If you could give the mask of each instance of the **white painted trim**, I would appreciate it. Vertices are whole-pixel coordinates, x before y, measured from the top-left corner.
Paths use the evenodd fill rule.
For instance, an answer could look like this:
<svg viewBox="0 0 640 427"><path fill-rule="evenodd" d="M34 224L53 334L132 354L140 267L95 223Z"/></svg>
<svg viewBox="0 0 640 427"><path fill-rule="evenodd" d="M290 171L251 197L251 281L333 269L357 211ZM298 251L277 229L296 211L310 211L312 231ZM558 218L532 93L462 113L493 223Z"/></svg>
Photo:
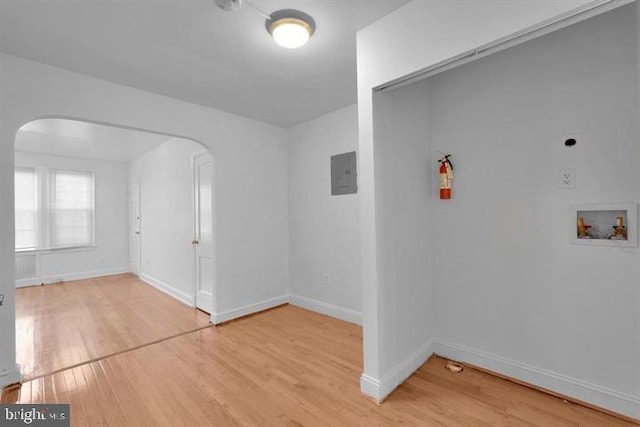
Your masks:
<svg viewBox="0 0 640 427"><path fill-rule="evenodd" d="M38 254L48 255L51 254L69 253L94 251L99 247L95 243L90 245L75 246L59 247L48 248L30 249L15 249L15 256L26 256Z"/></svg>
<svg viewBox="0 0 640 427"><path fill-rule="evenodd" d="M9 369L0 369L0 394L4 387L8 386L13 384L22 383L23 378L20 372L20 368L17 363L15 366Z"/></svg>
<svg viewBox="0 0 640 427"><path fill-rule="evenodd" d="M570 377L494 355L456 344L438 340L435 345L435 353L443 357L460 362L477 366L487 370L565 395L632 418L640 419L640 398L619 392Z"/></svg>
<svg viewBox="0 0 640 427"><path fill-rule="evenodd" d="M489 371L545 389L635 419L640 419L640 398L553 372L456 344L439 340L428 342L409 357L395 367L381 380L375 378L363 373L360 379L360 388L363 393L379 401L383 400L427 361L432 354L436 354L444 358L480 367Z"/></svg>
<svg viewBox="0 0 640 427"><path fill-rule="evenodd" d="M359 312L321 301L314 299L297 295L289 295L289 302L293 305L332 317L348 322L353 323L358 325L362 325L362 314Z"/></svg>
<svg viewBox="0 0 640 427"><path fill-rule="evenodd" d="M194 296L188 294L184 292L179 290L172 286L145 273L141 273L139 276L140 280L171 296L187 305L191 307L195 306Z"/></svg>
<svg viewBox="0 0 640 427"><path fill-rule="evenodd" d="M527 42L557 31L634 2L636 0L594 0L582 6L516 32L497 39L475 48L446 59L423 69L418 70L373 88L377 91L400 88L457 67Z"/></svg>
<svg viewBox="0 0 640 427"><path fill-rule="evenodd" d="M42 277L22 279L16 281L16 288L45 284L81 280L106 276L129 273L130 271L129 267L119 267L121 268L116 268L90 271L86 272L60 274Z"/></svg>
<svg viewBox="0 0 640 427"><path fill-rule="evenodd" d="M382 401L390 394L401 384L405 381L429 359L434 353L434 342L430 340L419 348L407 358L396 366L384 376L382 380L378 380L364 373L361 376L360 382L361 386L361 391L379 401Z"/></svg>
<svg viewBox="0 0 640 427"><path fill-rule="evenodd" d="M193 305L202 310L211 313L212 323L213 321L213 313L217 311L218 303L217 297L218 293L217 289L216 264L216 218L215 213L216 209L215 198L215 164L213 155L206 149L201 150L191 154L192 187L191 198L193 226L193 238L199 240L201 239L200 196L199 197L200 186L199 167L207 163L211 164L211 224L213 224L212 244L210 246L210 254L206 255L202 253L203 246L198 244L193 245L193 264L195 279L193 283L194 301ZM213 266L211 289L211 298L207 294L210 292L200 291L201 273L200 260L201 256L206 257L211 259Z"/></svg>
<svg viewBox="0 0 640 427"><path fill-rule="evenodd" d="M383 399L379 398L381 387L381 383L376 379L364 373L360 376L360 388L362 393L375 399L380 402Z"/></svg>
<svg viewBox="0 0 640 427"><path fill-rule="evenodd" d="M289 298L287 294L279 297L274 298L257 303L220 313L212 313L211 318L212 323L216 325L225 322L262 311L284 304L289 303Z"/></svg>

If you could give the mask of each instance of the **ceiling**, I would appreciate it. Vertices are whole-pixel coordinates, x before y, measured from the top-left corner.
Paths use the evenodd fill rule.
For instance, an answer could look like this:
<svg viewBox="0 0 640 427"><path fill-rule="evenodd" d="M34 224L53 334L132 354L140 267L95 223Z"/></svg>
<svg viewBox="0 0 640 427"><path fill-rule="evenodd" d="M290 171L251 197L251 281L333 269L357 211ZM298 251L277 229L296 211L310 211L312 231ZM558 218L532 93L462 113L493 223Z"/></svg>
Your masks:
<svg viewBox="0 0 640 427"><path fill-rule="evenodd" d="M17 133L15 147L16 151L32 152L69 157L130 162L172 138L169 136L90 123L79 121L63 119L41 119L28 123L21 127Z"/></svg>
<svg viewBox="0 0 640 427"><path fill-rule="evenodd" d="M317 23L316 32L308 44L300 49L290 50L276 45L265 29L265 18L247 4L238 12L225 12L217 8L213 0L0 0L0 52L32 60L110 81L215 108L281 126L289 127L356 102L356 32L371 23L408 2L408 0L303 0L278 1L252 0L253 4L268 13L281 9L294 8L310 14Z"/></svg>

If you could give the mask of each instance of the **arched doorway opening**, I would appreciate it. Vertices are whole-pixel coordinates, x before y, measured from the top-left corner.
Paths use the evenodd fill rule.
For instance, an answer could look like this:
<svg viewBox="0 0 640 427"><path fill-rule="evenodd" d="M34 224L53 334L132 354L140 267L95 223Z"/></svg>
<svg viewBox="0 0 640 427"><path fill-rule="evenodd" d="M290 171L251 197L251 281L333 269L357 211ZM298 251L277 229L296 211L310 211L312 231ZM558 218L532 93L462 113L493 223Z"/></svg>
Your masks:
<svg viewBox="0 0 640 427"><path fill-rule="evenodd" d="M214 170L213 157L202 143L193 139L73 118L47 117L28 122L17 131L15 141L15 160L16 298L16 358L25 379L30 379L208 325L216 303L215 281ZM172 319L177 312L181 313L181 320ZM48 288L45 295L36 287Z"/></svg>

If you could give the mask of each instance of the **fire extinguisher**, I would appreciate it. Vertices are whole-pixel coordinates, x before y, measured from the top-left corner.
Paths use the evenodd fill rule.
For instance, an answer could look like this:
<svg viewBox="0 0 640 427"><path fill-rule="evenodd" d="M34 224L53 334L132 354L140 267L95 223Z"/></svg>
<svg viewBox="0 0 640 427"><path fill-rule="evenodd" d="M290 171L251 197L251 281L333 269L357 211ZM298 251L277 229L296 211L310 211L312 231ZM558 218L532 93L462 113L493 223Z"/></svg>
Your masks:
<svg viewBox="0 0 640 427"><path fill-rule="evenodd" d="M451 188L453 176L453 166L449 158L452 155L445 155L438 161L440 162L439 175L440 199L451 199Z"/></svg>

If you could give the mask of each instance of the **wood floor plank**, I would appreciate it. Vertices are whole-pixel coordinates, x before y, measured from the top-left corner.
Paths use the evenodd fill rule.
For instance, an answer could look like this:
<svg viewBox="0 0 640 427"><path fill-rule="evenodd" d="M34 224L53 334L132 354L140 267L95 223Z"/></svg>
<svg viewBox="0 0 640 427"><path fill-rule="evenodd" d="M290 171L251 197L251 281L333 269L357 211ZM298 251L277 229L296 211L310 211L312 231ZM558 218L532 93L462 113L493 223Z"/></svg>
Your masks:
<svg viewBox="0 0 640 427"><path fill-rule="evenodd" d="M66 282L34 287L16 289L16 315L17 359L26 380L37 377L88 361L100 358L205 326L209 324L209 315L185 305L139 280L133 275L125 274L85 280Z"/></svg>
<svg viewBox="0 0 640 427"><path fill-rule="evenodd" d="M221 326L190 332L26 382L18 395L3 394L3 401L71 403L72 426L189 426L418 426L479 427L483 426L568 427L632 427L632 423L549 395L469 367L459 374L452 374L444 368L445 360L434 356L381 405L360 394L359 379L362 368L362 332L360 327L291 306L285 306ZM144 336L125 329L120 345L130 345ZM84 334L61 336L75 344ZM87 327L98 332L102 319ZM76 357L84 353L77 349ZM89 339L87 347L95 344Z"/></svg>

